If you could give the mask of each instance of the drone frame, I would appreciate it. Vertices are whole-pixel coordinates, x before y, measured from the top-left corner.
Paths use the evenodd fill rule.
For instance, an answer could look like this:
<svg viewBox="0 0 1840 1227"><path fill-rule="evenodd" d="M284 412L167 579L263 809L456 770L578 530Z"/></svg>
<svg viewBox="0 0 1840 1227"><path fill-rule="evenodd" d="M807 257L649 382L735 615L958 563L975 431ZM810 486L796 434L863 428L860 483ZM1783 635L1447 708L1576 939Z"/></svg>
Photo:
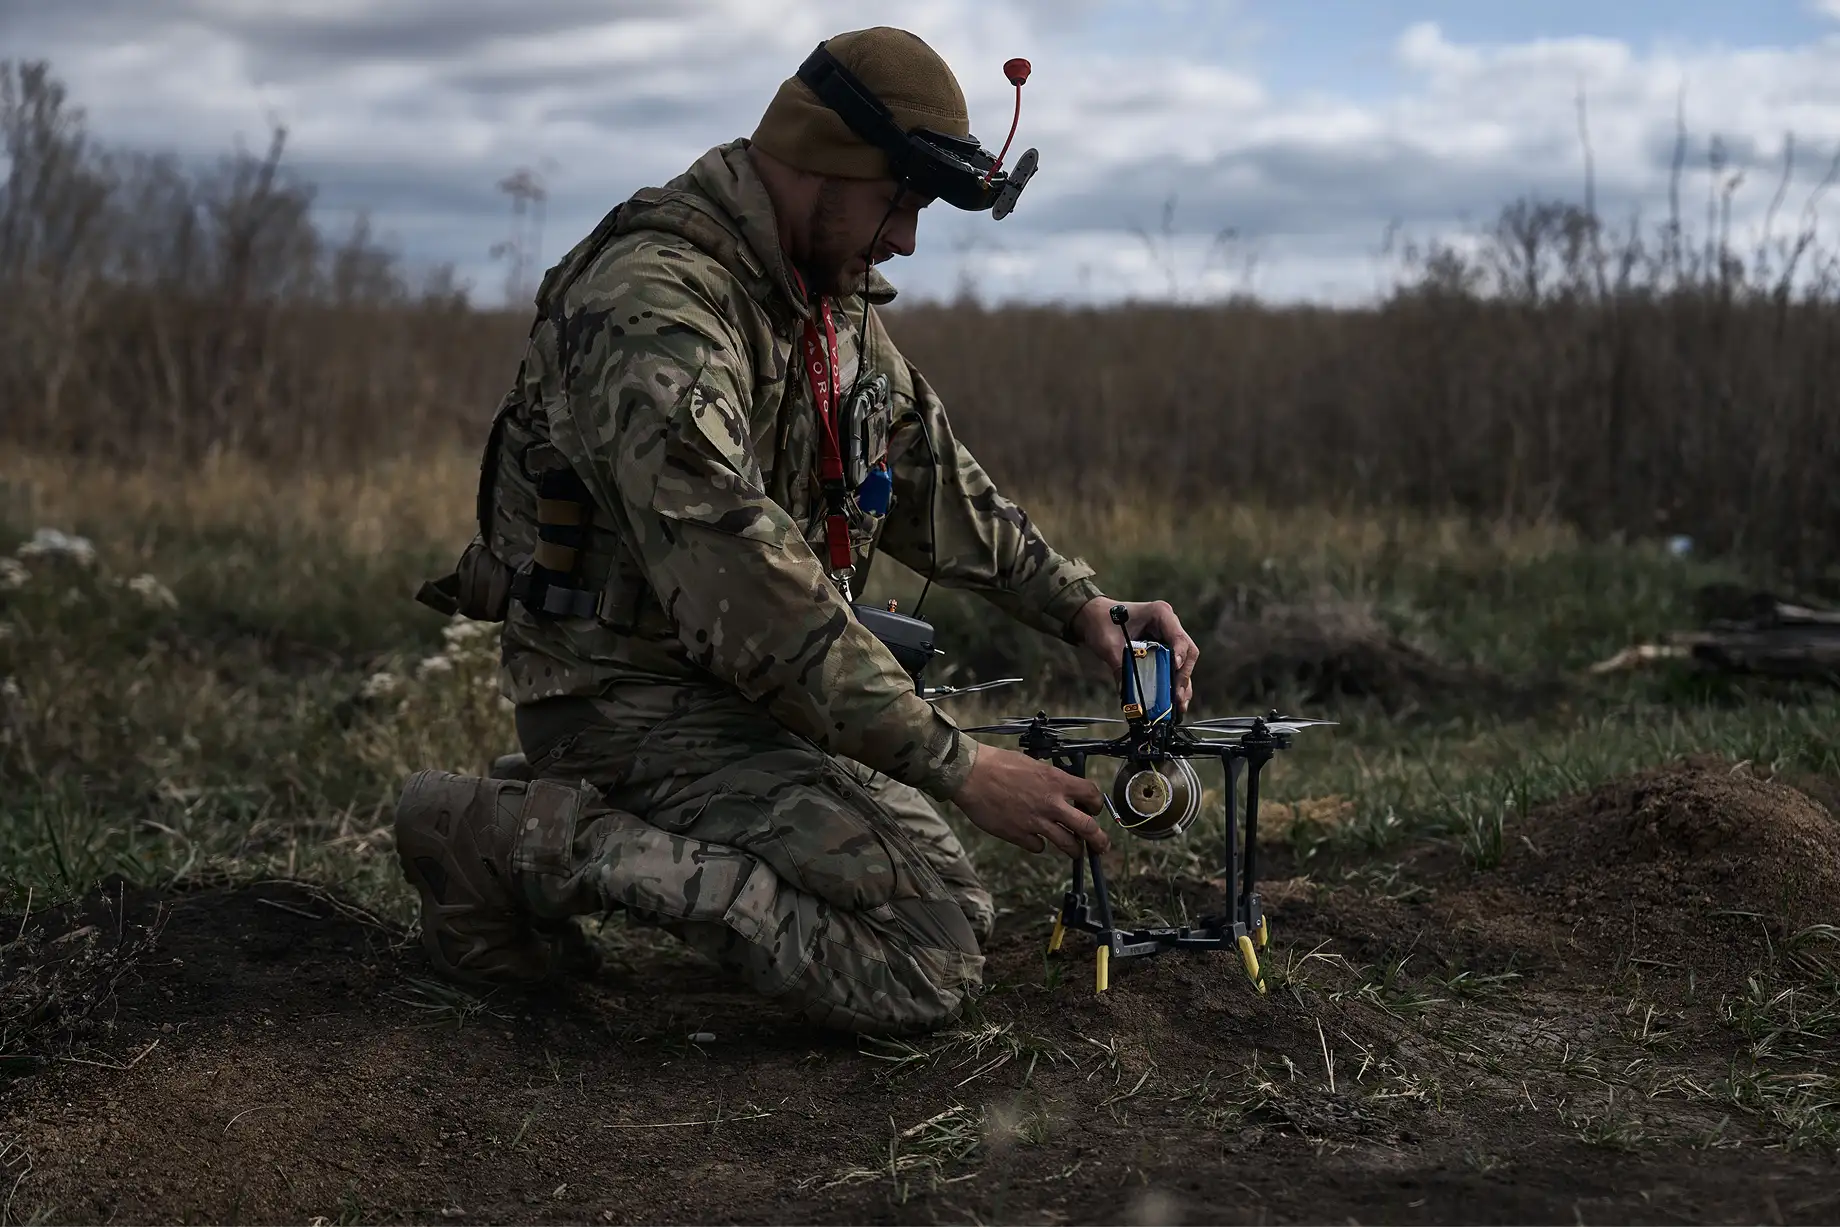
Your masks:
<svg viewBox="0 0 1840 1227"><path fill-rule="evenodd" d="M1114 920L1108 883L1099 853L1091 848L1072 858L1071 881L1055 920L1047 950L1058 952L1069 928L1094 934L1096 945L1095 991L1108 991L1110 959L1155 955L1167 950L1194 951L1237 949L1246 973L1261 995L1267 991L1256 950L1269 946L1270 928L1257 891L1257 833L1260 774L1276 752L1290 748L1292 733L1275 710L1267 717L1253 718L1245 733L1233 739L1202 738L1178 724L1132 720L1130 731L1110 740L1061 736L1042 711L1020 732L1020 750L1083 779L1094 756L1142 762L1171 758L1211 758L1220 760L1224 774L1223 913L1199 917L1194 925L1120 929ZM1245 792L1243 816L1238 797L1241 775ZM1091 897L1087 891L1087 874L1091 874Z"/></svg>

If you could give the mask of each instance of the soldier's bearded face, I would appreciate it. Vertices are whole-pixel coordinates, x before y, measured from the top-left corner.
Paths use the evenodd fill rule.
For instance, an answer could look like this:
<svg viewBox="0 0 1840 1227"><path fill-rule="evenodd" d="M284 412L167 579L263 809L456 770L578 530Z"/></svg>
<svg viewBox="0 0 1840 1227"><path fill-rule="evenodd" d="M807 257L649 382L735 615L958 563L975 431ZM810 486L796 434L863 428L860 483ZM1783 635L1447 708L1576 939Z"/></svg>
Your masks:
<svg viewBox="0 0 1840 1227"><path fill-rule="evenodd" d="M896 255L911 255L916 247L918 213L930 201L901 190L893 180L851 180L828 178L821 185L811 214L806 276L824 295L845 296L859 291L870 267Z"/></svg>

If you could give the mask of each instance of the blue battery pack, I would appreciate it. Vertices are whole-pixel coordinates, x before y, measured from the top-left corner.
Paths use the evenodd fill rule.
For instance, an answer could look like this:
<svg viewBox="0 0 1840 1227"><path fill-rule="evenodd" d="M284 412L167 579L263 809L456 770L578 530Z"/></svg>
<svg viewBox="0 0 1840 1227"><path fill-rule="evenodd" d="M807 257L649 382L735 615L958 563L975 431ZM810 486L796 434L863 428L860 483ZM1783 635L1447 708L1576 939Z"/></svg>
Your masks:
<svg viewBox="0 0 1840 1227"><path fill-rule="evenodd" d="M1127 717L1155 724L1169 720L1173 714L1172 682L1173 654L1169 646L1153 641L1128 641L1124 659L1124 668L1121 683L1121 707Z"/></svg>

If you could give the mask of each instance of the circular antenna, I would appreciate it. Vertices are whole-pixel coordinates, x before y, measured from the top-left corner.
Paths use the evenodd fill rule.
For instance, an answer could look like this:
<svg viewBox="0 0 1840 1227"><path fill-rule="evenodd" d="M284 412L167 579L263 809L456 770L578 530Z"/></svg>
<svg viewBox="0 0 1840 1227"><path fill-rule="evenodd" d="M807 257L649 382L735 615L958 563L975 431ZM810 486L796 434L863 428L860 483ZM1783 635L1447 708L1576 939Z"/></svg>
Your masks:
<svg viewBox="0 0 1840 1227"><path fill-rule="evenodd" d="M1026 82L1031 72L1031 66L1029 60L1022 58L1012 58L1003 64L1003 72L1011 84L1020 87Z"/></svg>

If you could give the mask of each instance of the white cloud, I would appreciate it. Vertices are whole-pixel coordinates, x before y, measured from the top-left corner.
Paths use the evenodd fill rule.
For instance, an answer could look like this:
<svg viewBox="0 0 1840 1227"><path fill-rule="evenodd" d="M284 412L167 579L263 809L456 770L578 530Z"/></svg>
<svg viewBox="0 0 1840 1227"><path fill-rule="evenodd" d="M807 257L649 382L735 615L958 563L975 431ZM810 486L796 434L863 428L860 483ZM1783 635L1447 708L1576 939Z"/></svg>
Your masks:
<svg viewBox="0 0 1840 1227"><path fill-rule="evenodd" d="M1795 217L1840 147L1840 39L1740 51L1574 38L1497 45L1455 42L1434 22L1402 29L1392 48L1401 87L1392 97L1285 93L1250 67L1205 60L1191 42L1088 36L1084 24L1101 5L1004 0L625 0L408 0L251 6L230 0L90 0L83 6L51 6L13 18L22 54L47 55L107 139L215 157L238 135L259 144L270 114L290 124L292 156L332 210L366 207L416 255L457 258L489 297L498 275L483 253L504 232L508 209L492 185L516 165L543 166L551 193L546 255L554 256L628 191L673 176L709 145L748 132L776 85L825 34L887 20L921 32L957 68L979 133L994 146L1006 132L1014 95L997 66L1016 53L1034 61L1017 146L1039 145L1043 167L1014 217L999 224L935 208L922 226L922 254L891 275L923 293L950 293L965 270L994 294L1101 296L1165 291L1168 272L1132 230L1156 230L1165 198L1176 197L1182 286L1344 299L1372 292L1380 274L1374 253L1390 220L1424 233L1480 222L1524 192L1579 199L1584 183L1575 98L1586 95L1599 205L1611 217L1664 208L1678 103L1690 130L1690 198L1704 202L1707 141L1716 133L1744 180L1732 200L1739 233L1755 233L1776 182L1786 132L1794 131L1798 158L1786 217ZM1254 277L1206 264L1213 234L1231 226L1259 253ZM1822 0L1821 11L1840 19L1840 0Z"/></svg>

